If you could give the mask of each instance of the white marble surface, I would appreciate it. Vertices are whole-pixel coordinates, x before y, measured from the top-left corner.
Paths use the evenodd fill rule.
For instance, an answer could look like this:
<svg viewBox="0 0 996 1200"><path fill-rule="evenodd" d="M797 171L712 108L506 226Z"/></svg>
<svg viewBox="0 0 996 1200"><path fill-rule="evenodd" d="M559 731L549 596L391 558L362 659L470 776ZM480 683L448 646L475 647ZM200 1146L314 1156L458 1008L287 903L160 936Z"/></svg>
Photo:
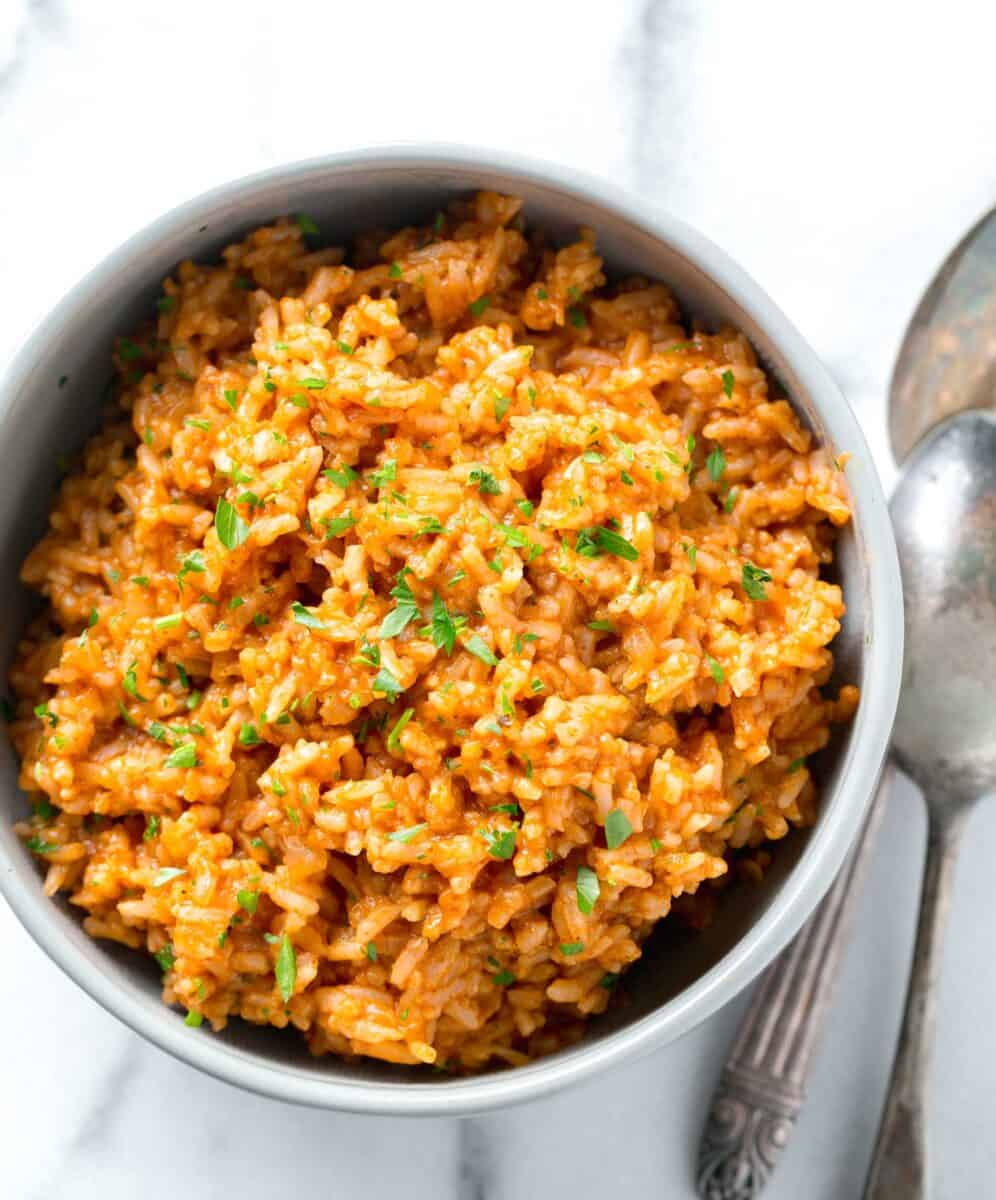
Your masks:
<svg viewBox="0 0 996 1200"><path fill-rule="evenodd" d="M157 6L126 0L0 0L0 363L66 287L119 240L165 208L215 183L268 164L373 141L434 138L510 147L566 161L624 183L688 219L726 247L770 291L821 353L859 413L887 481L892 479L883 420L889 370L911 308L941 258L979 212L996 201L996 111L991 82L996 13L978 0L800 3L796 0L649 0L611 3L505 0L504 4L187 0ZM691 1197L694 1148L713 1081L746 996L676 1046L549 1101L472 1122L399 1122L304 1111L240 1093L178 1064L139 1040L86 998L45 959L0 901L0 1193L9 1200L260 1199L289 1194L465 1200L572 1196ZM859 1195L896 1031L909 952L924 826L919 799L904 787L892 798L878 859L802 1122L768 1195L774 1200L845 1200ZM994 900L990 884L996 813L978 814L959 874L942 994L932 1133L938 1198L992 1195L996 1156L989 1120L996 1083Z"/></svg>

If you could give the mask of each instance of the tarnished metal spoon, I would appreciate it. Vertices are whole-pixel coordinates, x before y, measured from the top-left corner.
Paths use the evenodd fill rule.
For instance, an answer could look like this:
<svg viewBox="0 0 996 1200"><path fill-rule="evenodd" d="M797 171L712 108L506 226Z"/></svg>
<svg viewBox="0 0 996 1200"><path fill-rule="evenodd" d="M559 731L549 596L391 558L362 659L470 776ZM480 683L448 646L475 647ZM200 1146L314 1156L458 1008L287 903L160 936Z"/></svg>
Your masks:
<svg viewBox="0 0 996 1200"><path fill-rule="evenodd" d="M996 408L996 211L991 211L978 221L945 260L923 296L909 324L893 374L890 391L889 432L895 459L901 463L920 439L941 420L961 410Z"/></svg>
<svg viewBox="0 0 996 1200"><path fill-rule="evenodd" d="M938 427L912 452L891 502L905 596L906 634L903 681L892 745L893 759L922 789L927 803L928 839L920 914L905 1013L889 1091L865 1192L865 1200L918 1200L927 1195L925 1115L927 1074L932 1040L942 932L950 896L956 854L965 819L972 805L996 787L996 413L965 411Z"/></svg>

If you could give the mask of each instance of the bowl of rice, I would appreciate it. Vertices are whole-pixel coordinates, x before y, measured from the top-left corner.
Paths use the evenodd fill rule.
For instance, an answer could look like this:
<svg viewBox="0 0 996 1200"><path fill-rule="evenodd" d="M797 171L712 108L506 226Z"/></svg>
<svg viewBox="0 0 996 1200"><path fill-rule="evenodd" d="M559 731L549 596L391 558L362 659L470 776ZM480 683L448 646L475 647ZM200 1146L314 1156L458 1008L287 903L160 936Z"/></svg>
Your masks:
<svg viewBox="0 0 996 1200"><path fill-rule="evenodd" d="M97 1001L159 1047L231 1083L290 1101L368 1113L465 1114L535 1097L680 1036L745 987L790 939L826 891L861 823L888 745L901 663L901 592L888 513L867 448L849 408L810 349L762 291L716 247L677 220L564 169L466 149L393 148L331 156L242 179L181 206L126 242L62 301L10 364L0 394L6 693L0 886L21 921L52 958Z"/></svg>

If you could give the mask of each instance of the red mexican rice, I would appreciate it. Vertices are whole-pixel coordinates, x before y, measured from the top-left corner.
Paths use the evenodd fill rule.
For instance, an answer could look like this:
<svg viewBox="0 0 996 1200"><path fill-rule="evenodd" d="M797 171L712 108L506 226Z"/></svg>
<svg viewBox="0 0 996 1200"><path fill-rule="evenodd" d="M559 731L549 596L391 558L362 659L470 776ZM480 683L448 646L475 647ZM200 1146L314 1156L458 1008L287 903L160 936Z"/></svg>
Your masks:
<svg viewBox="0 0 996 1200"><path fill-rule="evenodd" d="M17 828L45 868L47 892L66 891L90 933L156 956L166 1003L219 1030L230 1017L302 1030L312 1050L466 1069L528 1060L577 1037L673 902L728 872L732 859L759 870L764 844L813 819L816 799L806 762L858 701L853 686L825 695L843 605L840 587L819 578L849 508L843 474L773 389L740 333L687 330L665 286L641 278L608 283L590 231L561 249L523 225L516 199L485 192L438 215L429 226L363 236L349 251L323 248L308 217L280 220L225 250L220 266L183 263L164 285L156 320L116 344L117 388L101 428L61 486L46 535L25 561L22 578L49 602L24 635L10 678L17 700L11 728L35 812Z"/></svg>

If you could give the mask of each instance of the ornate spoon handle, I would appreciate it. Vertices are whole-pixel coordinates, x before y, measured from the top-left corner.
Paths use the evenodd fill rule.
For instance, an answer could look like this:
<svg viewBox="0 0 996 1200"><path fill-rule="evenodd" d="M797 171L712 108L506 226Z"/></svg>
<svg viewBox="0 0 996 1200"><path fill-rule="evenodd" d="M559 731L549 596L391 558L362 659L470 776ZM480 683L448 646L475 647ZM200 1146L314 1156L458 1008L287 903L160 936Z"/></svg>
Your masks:
<svg viewBox="0 0 996 1200"><path fill-rule="evenodd" d="M809 1067L823 1026L840 958L885 807L884 796L890 766L879 787L856 847L826 897L792 943L766 972L725 1066L713 1100L699 1152L698 1187L703 1200L752 1200L760 1194L789 1138L804 1099Z"/></svg>

